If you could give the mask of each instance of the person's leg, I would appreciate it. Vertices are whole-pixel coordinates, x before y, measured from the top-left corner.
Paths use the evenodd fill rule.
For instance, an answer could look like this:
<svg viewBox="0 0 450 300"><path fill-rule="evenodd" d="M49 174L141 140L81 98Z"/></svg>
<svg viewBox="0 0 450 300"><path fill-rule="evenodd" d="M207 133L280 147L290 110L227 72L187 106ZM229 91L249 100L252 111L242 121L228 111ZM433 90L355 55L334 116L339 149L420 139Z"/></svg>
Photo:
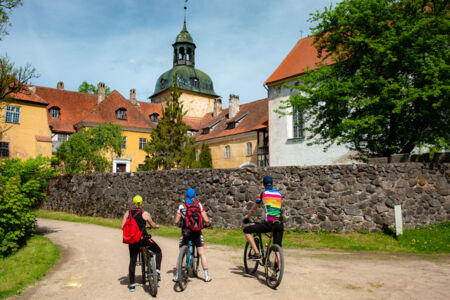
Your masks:
<svg viewBox="0 0 450 300"><path fill-rule="evenodd" d="M253 237L252 233L262 233L270 231L270 227L268 230L266 223L258 223L256 224L244 227L243 232L244 230L244 235L247 240L251 246L254 252L257 256L260 254L257 246Z"/></svg>
<svg viewBox="0 0 450 300"><path fill-rule="evenodd" d="M134 290L135 280L135 270L137 258L139 250L139 246L137 242L136 244L129 244L130 263L129 264L129 288Z"/></svg>
<svg viewBox="0 0 450 300"><path fill-rule="evenodd" d="M156 259L156 268L159 272L161 265L162 257L162 253L161 249L156 242L155 242L151 239L149 240L148 240L146 244L153 253L155 253Z"/></svg>
<svg viewBox="0 0 450 300"><path fill-rule="evenodd" d="M203 236L200 231L195 237L193 241L197 249L198 255L200 259L201 263L204 273L205 277L205 281L208 282L212 280L211 276L209 275L208 264L206 256L204 244Z"/></svg>
<svg viewBox="0 0 450 300"><path fill-rule="evenodd" d="M179 242L179 248L180 250L182 246L187 244L188 241L186 237L182 234L180 237ZM177 258L175 266L175 270L173 280L174 281L176 282L178 279L178 262L179 256L177 256Z"/></svg>

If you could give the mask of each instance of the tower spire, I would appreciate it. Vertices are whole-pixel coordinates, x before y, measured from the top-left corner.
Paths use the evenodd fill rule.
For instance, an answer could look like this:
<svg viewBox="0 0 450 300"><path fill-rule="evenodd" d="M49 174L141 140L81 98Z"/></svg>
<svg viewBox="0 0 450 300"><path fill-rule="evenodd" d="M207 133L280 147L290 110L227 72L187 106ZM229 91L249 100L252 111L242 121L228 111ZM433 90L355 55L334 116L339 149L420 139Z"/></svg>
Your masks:
<svg viewBox="0 0 450 300"><path fill-rule="evenodd" d="M187 4L188 0L185 0L184 13L184 28L186 28L186 18Z"/></svg>

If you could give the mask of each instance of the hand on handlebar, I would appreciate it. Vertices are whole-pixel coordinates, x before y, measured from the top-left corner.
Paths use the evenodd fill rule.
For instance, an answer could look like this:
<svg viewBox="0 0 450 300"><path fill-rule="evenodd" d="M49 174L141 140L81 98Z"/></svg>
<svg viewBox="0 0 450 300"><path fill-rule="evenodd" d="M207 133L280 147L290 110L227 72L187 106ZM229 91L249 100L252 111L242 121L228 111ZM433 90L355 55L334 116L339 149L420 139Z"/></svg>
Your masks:
<svg viewBox="0 0 450 300"><path fill-rule="evenodd" d="M250 223L250 219L247 217L243 219L243 223L245 224L249 224Z"/></svg>

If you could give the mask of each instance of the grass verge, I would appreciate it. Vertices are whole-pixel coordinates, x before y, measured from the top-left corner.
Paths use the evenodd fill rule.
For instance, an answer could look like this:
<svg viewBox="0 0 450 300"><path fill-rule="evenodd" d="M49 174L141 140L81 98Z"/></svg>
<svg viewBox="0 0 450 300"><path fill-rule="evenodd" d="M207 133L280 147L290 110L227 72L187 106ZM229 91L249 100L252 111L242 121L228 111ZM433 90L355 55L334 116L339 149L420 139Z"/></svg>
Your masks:
<svg viewBox="0 0 450 300"><path fill-rule="evenodd" d="M49 239L39 235L35 235L28 240L27 244L14 254L0 260L0 299L12 296L19 294L22 289L43 277L50 268L56 263L59 258L60 254L58 247L52 243Z"/></svg>
<svg viewBox="0 0 450 300"><path fill-rule="evenodd" d="M346 233L308 232L297 230L286 230L283 239L283 247L288 248L298 248L327 249L351 251L367 251L397 253L397 252L422 254L433 253L450 253L450 222L443 223L426 227L422 229L408 229L404 231L404 234L397 239L391 235L380 233L356 232ZM232 230L217 228L203 230L203 232L207 243L211 243L231 246L237 248L244 247L245 241L241 228ZM82 217L72 214L61 212L57 212L46 210L36 210L36 217L60 220L96 224L116 228L120 228L121 220L96 217ZM180 237L180 229L174 226L166 225L161 225L160 229L151 231L152 235L168 237Z"/></svg>

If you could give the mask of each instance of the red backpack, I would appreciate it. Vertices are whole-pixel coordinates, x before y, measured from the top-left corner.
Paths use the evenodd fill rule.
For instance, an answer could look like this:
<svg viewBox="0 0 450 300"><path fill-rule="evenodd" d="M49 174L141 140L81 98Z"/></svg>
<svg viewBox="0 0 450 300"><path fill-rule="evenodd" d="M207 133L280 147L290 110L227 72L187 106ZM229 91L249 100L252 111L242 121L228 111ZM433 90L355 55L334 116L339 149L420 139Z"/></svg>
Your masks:
<svg viewBox="0 0 450 300"><path fill-rule="evenodd" d="M123 227L123 243L129 244L133 244L139 242L142 236L142 232L139 228L137 223L135 219L134 219L138 214L142 212L142 210L138 210L134 215L131 215L131 209L128 214L128 217Z"/></svg>
<svg viewBox="0 0 450 300"><path fill-rule="evenodd" d="M184 220L184 228L189 229L193 231L200 231L203 227L203 220L201 214L201 210L198 201L194 201L192 204L184 203L183 204L186 210L186 212Z"/></svg>

